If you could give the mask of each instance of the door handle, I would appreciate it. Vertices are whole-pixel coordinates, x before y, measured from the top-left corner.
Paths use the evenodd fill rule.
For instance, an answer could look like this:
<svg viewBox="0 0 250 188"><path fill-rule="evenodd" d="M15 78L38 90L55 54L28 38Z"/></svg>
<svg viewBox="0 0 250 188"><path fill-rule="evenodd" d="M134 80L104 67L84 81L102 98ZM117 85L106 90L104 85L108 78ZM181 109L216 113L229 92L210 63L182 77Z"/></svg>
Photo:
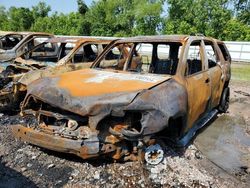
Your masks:
<svg viewBox="0 0 250 188"><path fill-rule="evenodd" d="M205 83L209 83L210 81L210 79L208 77L205 81Z"/></svg>

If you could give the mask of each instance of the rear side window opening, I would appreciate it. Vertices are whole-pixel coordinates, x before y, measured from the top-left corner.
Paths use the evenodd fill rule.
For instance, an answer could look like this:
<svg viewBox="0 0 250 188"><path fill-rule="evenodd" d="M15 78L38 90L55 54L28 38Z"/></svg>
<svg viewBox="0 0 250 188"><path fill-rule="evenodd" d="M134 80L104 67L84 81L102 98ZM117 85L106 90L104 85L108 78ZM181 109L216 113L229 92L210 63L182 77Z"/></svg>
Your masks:
<svg viewBox="0 0 250 188"><path fill-rule="evenodd" d="M225 44L219 43L218 45L222 53L225 60L226 61L231 61L231 58L229 53L226 47L225 48Z"/></svg>
<svg viewBox="0 0 250 188"><path fill-rule="evenodd" d="M204 41L205 43L205 52L208 59L208 68L212 68L216 66L219 58L218 58L214 45L211 41Z"/></svg>

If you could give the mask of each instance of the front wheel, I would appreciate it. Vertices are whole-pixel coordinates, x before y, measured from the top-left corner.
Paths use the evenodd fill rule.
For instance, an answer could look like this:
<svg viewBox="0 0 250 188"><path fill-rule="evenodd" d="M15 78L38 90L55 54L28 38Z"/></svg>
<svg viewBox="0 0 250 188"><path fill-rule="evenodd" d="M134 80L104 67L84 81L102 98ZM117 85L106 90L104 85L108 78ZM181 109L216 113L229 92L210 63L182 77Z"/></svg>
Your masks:
<svg viewBox="0 0 250 188"><path fill-rule="evenodd" d="M228 110L229 106L230 93L230 89L231 88L228 87L224 88L224 89L222 93L220 103L218 108L221 113L224 113Z"/></svg>

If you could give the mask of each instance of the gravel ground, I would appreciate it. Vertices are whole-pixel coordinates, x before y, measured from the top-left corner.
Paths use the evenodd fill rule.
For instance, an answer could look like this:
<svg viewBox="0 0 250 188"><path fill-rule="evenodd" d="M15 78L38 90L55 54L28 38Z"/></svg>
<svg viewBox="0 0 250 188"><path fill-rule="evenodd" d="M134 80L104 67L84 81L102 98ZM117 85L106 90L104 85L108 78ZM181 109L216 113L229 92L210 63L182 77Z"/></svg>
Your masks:
<svg viewBox="0 0 250 188"><path fill-rule="evenodd" d="M167 146L165 148L165 158L160 164L153 166L140 162L115 163L106 159L91 160L85 161L75 156L54 152L23 143L15 140L11 134L10 128L12 124L16 124L24 121L17 115L11 117L0 113L0 187L68 187L247 187L247 184L230 175L207 159L192 143L186 149L180 150L176 150ZM235 102L239 96L244 97L250 100L248 94L250 93L249 86L246 90L244 84L231 83L232 93L232 101ZM246 120L246 124L249 125L249 112L242 113ZM246 125L246 132L250 130Z"/></svg>

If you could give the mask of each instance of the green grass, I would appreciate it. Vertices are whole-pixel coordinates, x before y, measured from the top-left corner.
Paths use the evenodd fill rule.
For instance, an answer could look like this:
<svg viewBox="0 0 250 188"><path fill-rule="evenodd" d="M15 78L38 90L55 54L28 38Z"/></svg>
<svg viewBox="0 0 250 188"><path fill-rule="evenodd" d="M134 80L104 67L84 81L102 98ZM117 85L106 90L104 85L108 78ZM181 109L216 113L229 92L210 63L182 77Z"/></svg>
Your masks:
<svg viewBox="0 0 250 188"><path fill-rule="evenodd" d="M250 63L232 63L231 67L232 79L232 80L245 81L250 81Z"/></svg>

